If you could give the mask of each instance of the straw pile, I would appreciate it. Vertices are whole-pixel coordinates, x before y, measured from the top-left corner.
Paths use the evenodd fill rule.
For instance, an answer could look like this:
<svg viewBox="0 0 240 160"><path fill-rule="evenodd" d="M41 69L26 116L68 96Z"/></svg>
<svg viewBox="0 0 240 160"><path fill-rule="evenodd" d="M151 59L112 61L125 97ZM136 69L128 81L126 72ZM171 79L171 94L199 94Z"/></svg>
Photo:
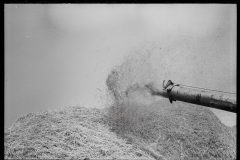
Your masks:
<svg viewBox="0 0 240 160"><path fill-rule="evenodd" d="M149 105L140 105L136 103L129 103L121 108L119 106L106 109L99 109L79 107L70 107L57 111L48 111L36 113L30 113L21 117L8 129L4 132L4 139L5 159L81 159L88 158L93 159L97 158L102 159L166 159L170 160L179 159L236 159L236 131L232 131L229 127L224 126L214 114L209 109L184 103L175 103L171 104L167 101L163 100Z"/></svg>
<svg viewBox="0 0 240 160"><path fill-rule="evenodd" d="M57 111L50 111L35 113L30 113L19 118L4 134L4 140L5 158L8 159L81 159L88 158L92 159L96 158L107 159L118 159L122 158L131 159L154 159L148 154L137 146L127 143L127 141L121 138L117 137L115 133L110 132L103 115L104 110L94 109L89 109L82 107L68 107L63 110Z"/></svg>

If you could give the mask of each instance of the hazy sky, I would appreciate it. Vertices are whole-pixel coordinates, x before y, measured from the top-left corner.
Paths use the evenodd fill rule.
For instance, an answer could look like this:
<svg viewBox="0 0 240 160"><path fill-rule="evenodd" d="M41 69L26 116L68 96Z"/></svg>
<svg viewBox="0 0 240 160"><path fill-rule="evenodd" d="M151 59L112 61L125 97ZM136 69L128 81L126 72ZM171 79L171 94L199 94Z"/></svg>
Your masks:
<svg viewBox="0 0 240 160"><path fill-rule="evenodd" d="M5 126L9 127L21 114L49 109L58 109L72 105L83 105L87 107L103 107L100 97L106 92L105 80L112 67L122 62L127 55L134 51L144 52L149 48L152 52L152 67L159 70L159 82L166 78L178 83L236 93L236 5L227 4L201 5L150 5L140 5L84 4L76 5L66 4L62 5L32 4L9 4L4 7L5 17L5 104ZM212 109L226 125L235 125L236 114L228 112Z"/></svg>

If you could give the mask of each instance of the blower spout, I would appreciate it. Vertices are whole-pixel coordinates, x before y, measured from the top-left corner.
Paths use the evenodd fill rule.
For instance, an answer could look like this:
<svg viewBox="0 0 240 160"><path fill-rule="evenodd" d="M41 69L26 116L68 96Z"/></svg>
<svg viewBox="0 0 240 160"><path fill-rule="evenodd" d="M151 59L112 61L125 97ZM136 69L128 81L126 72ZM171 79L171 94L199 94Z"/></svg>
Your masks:
<svg viewBox="0 0 240 160"><path fill-rule="evenodd" d="M151 83L146 85L145 87L149 89L152 95L155 95L163 97L168 98L171 103L174 101L181 101L194 104L205 106L213 108L219 109L236 113L236 94L217 91L216 91L194 87L187 86L173 83L170 79L165 84L165 80L164 79L162 88L158 88Z"/></svg>

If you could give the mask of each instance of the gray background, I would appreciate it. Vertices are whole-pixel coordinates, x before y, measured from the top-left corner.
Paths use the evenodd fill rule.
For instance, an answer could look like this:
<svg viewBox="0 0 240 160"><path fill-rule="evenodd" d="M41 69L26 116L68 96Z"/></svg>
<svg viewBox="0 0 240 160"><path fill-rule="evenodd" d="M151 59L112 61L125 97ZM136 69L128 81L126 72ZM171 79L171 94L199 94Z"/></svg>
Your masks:
<svg viewBox="0 0 240 160"><path fill-rule="evenodd" d="M4 77L5 87L4 106L5 110L5 127L9 127L19 116L28 112L34 112L49 109L58 109L72 105L83 105L87 107L104 107L104 97L106 89L105 81L112 67L122 62L125 56L129 55L133 49L147 47L160 49L159 54L155 51L152 57L152 67L159 70L159 82L166 78L171 79L173 82L223 91L236 93L236 5L227 4L201 5L155 5L135 5L112 5L108 4L94 5L48 5L44 4L32 5L9 4L4 6L5 19L5 73ZM236 114L219 110L212 109L224 124L232 126L236 124Z"/></svg>

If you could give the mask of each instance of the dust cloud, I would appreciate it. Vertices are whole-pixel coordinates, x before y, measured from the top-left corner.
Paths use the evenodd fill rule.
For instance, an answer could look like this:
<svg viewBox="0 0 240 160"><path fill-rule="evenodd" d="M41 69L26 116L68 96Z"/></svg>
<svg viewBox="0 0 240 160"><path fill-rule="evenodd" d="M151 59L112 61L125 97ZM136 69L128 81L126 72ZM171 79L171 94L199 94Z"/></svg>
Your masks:
<svg viewBox="0 0 240 160"><path fill-rule="evenodd" d="M162 87L163 80L172 80L173 82L188 85L192 85L198 87L208 88L208 86L214 86L216 85L211 82L200 85L204 82L200 80L205 78L205 82L209 80L205 76L201 77L201 76L194 74L190 74L193 72L191 66L195 66L191 63L188 63L187 59L194 59L194 57L182 58L178 55L179 51L166 47L168 45L162 41L156 41L153 43L146 43L142 46L137 48L132 48L121 64L114 67L107 77L106 84L108 88L110 98L112 103L107 105L114 106L113 113L120 115L122 110L126 108L131 107L131 104L143 105L147 106L157 101L165 99L165 98L158 96L152 96L150 90L145 86L148 84L153 84L155 87L160 88ZM229 119L229 116L234 117L233 113L229 113L221 110L210 109L225 125L234 124L233 119ZM174 45L178 46L180 49L183 47L182 43L175 44L177 42L172 41ZM218 84L218 87L214 87L214 89L224 90ZM224 122L223 117L226 117L224 118L229 120ZM198 85L195 84L199 81ZM223 116L223 111L225 114ZM211 87L208 89L212 89Z"/></svg>
<svg viewBox="0 0 240 160"><path fill-rule="evenodd" d="M158 97L153 97L150 92L150 91L146 86L146 84L154 83L159 85L158 81L162 81L157 78L157 71L152 68L151 61L151 56L148 54L135 51L134 53L125 57L125 61L121 64L120 65L115 67L108 76L107 81L106 79L106 84L110 92L111 93L115 103L120 104L128 102L133 102L143 104L150 104L160 98Z"/></svg>

